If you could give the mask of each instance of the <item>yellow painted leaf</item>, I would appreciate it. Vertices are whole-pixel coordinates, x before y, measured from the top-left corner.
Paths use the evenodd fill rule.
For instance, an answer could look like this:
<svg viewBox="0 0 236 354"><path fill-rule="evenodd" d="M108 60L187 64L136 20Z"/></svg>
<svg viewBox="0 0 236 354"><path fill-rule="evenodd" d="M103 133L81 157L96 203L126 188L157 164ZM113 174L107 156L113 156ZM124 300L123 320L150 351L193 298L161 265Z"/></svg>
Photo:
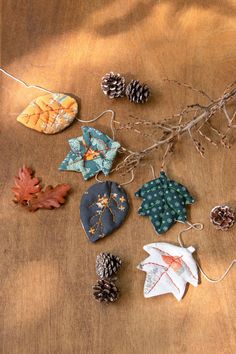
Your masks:
<svg viewBox="0 0 236 354"><path fill-rule="evenodd" d="M40 96L33 100L17 118L17 121L21 123L27 127L46 134L54 134L59 132L63 130L70 125L73 121L78 111L78 105L75 99L70 96L64 94L56 93L52 93Z"/></svg>

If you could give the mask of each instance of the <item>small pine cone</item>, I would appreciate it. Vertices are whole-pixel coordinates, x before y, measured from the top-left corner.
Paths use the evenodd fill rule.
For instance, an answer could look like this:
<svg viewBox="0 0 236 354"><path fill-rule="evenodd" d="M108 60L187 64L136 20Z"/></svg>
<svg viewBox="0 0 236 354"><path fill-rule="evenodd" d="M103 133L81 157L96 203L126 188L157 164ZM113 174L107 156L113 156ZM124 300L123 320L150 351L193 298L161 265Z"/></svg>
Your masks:
<svg viewBox="0 0 236 354"><path fill-rule="evenodd" d="M131 102L138 103L143 103L147 102L148 99L150 94L150 91L147 85L141 85L139 81L137 80L133 80L127 85L126 90L126 95Z"/></svg>
<svg viewBox="0 0 236 354"><path fill-rule="evenodd" d="M119 269L121 265L121 261L119 257L115 256L110 253L102 253L98 255L96 259L96 272L99 277L103 279L104 278L110 278L115 274L116 274Z"/></svg>
<svg viewBox="0 0 236 354"><path fill-rule="evenodd" d="M210 214L210 218L212 223L216 226L217 229L223 230L227 230L233 226L235 222L235 212L229 207L224 205L222 206L217 206L213 208Z"/></svg>
<svg viewBox="0 0 236 354"><path fill-rule="evenodd" d="M118 73L116 74L112 72L109 73L107 73L102 79L101 86L102 92L110 98L115 98L122 97L124 93L125 87L125 78L123 77L119 74Z"/></svg>
<svg viewBox="0 0 236 354"><path fill-rule="evenodd" d="M104 302L108 303L110 302L114 302L118 299L119 295L119 291L114 282L109 281L104 279L100 280L98 280L96 285L93 286L93 291L94 289L93 295L96 300L100 302Z"/></svg>

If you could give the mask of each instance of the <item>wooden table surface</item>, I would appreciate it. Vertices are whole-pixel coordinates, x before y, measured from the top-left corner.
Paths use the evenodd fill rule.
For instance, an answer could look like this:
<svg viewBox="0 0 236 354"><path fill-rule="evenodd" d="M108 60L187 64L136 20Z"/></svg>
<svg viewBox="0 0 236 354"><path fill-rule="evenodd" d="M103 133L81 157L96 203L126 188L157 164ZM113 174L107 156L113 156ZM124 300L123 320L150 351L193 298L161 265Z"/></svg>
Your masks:
<svg viewBox="0 0 236 354"><path fill-rule="evenodd" d="M179 303L171 294L146 300L143 296L144 273L136 269L136 265L146 257L143 245L161 240L175 243L177 234L184 226L177 224L165 236L157 237L149 220L136 214L141 201L133 197L137 188L152 177L148 166L136 170L135 181L126 187L131 201L131 212L123 226L112 235L94 244L89 243L80 224L79 206L81 194L95 181L84 182L80 174L58 172L58 166L69 150L67 139L81 135L81 125L77 122L60 134L52 136L43 135L26 128L15 120L17 116L40 91L26 88L1 74L1 82L0 227L0 351L5 354L30 354L111 353L118 354L236 353L236 295L235 268L220 284L210 284L203 278L198 288L189 287L183 300ZM177 112L187 104L196 102L198 96L189 90L170 85L162 80L166 77L189 83L208 92L212 97L219 97L227 84L235 79L236 59L236 1L224 0L122 0L118 1L66 0L6 0L1 2L1 65L21 79L60 92L72 93L80 97L80 118L89 119L109 108L115 110L119 121L126 122L131 114L156 121L167 115ZM235 203L236 143L230 151L206 145L206 158L202 159L189 139L184 137L167 167L168 174L187 186L197 200L190 213L190 221L204 223L204 232L190 231L184 238L185 244L196 246L202 266L213 278L221 275L235 255L236 243L235 228L227 232L215 231L209 220L209 213L212 207L220 203ZM23 164L33 167L46 184L70 183L73 189L66 205L57 210L30 213L12 203L13 178ZM118 302L108 307L94 301L91 295L91 285L96 282L95 263L96 255L103 251L109 251L122 257L124 265L119 275L119 285L122 295ZM100 90L100 79L108 71L120 72L128 78L137 78L149 85L152 91L150 102L145 105L134 105L123 99L112 101L106 98ZM116 137L123 145L135 149L150 145L150 141L138 139L134 132L122 132ZM110 134L109 119L104 118L92 125ZM158 174L162 156L156 151L151 160ZM115 174L111 178L119 182L127 178ZM230 138L233 145L236 136L232 132Z"/></svg>

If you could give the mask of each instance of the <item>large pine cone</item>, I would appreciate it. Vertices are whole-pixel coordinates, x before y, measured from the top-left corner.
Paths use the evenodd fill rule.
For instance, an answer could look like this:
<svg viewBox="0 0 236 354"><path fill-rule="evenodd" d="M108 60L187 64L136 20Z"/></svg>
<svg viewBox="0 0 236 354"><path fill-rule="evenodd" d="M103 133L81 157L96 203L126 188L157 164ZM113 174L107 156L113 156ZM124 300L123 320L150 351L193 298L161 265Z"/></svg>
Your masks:
<svg viewBox="0 0 236 354"><path fill-rule="evenodd" d="M115 283L112 282L107 280L101 279L103 280L98 280L96 285L93 286L94 293L93 294L94 297L97 301L102 302L111 303L109 302L114 302L118 299L119 295L119 291L115 284Z"/></svg>
<svg viewBox="0 0 236 354"><path fill-rule="evenodd" d="M108 253L102 253L98 255L96 259L96 271L97 275L101 278L111 278L119 269L122 263L119 257L112 255L114 254Z"/></svg>
<svg viewBox="0 0 236 354"><path fill-rule="evenodd" d="M147 102L148 99L150 94L150 91L147 85L143 85L137 80L133 80L127 85L126 90L126 95L131 102L138 103L143 103Z"/></svg>
<svg viewBox="0 0 236 354"><path fill-rule="evenodd" d="M227 230L233 226L235 222L235 213L230 207L226 206L216 206L216 207L212 209L210 216L211 222L215 225L217 229L223 230Z"/></svg>
<svg viewBox="0 0 236 354"><path fill-rule="evenodd" d="M109 73L108 73L102 78L101 87L101 88L104 94L108 96L110 98L115 98L122 97L124 93L125 87L125 78L123 77L119 74L118 73L116 74L112 72Z"/></svg>

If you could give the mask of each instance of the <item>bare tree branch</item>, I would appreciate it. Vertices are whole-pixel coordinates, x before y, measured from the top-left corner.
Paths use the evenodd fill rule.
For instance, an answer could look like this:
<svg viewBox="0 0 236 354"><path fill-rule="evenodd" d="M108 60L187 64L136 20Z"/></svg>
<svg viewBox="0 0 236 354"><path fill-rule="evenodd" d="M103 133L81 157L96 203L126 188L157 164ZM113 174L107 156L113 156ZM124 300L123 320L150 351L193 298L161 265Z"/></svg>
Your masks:
<svg viewBox="0 0 236 354"><path fill-rule="evenodd" d="M121 162L112 170L117 171L123 174L135 169L147 156L164 146L164 154L162 160L162 168L165 164L165 161L172 151L177 143L183 135L189 135L197 151L204 157L205 148L195 135L214 145L221 144L226 148L230 147L227 139L227 135L231 129L236 128L236 124L233 124L236 114L236 109L231 118L228 112L227 106L230 101L236 101L236 81L226 87L222 96L214 100L206 93L202 90L195 89L190 85L173 80L166 79L166 81L174 83L196 92L208 99L208 105L203 105L196 103L186 106L181 112L165 118L158 122L156 122L146 119L140 119L131 115L133 120L124 124L115 121L118 126L115 130L129 130L142 135L145 137L152 138L153 144L140 151L133 151L123 147L120 150L125 156ZM226 132L221 131L213 126L212 122L216 116L221 111L226 121ZM220 139L218 142L209 137L206 130L214 132ZM152 132L148 133L141 130L148 129ZM158 133L160 137L154 137L154 133ZM201 131L204 127L204 133Z"/></svg>

